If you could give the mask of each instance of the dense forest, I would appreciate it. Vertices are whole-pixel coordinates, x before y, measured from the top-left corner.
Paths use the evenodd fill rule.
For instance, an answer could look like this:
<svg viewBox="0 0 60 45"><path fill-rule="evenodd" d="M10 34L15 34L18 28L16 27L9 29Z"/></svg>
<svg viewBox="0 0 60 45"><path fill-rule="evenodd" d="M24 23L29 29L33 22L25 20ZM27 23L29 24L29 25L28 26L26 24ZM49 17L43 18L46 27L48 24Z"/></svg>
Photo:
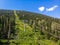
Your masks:
<svg viewBox="0 0 60 45"><path fill-rule="evenodd" d="M26 11L14 10L6 10L0 9L0 45L60 45L60 19L51 17L41 14L39 14L31 12Z"/></svg>

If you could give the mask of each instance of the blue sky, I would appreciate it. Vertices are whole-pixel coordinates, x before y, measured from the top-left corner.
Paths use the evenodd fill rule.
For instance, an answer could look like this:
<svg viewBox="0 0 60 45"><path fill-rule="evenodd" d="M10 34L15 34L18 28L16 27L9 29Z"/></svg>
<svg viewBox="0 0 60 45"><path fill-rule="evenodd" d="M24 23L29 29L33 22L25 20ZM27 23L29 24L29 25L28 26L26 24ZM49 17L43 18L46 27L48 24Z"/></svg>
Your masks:
<svg viewBox="0 0 60 45"><path fill-rule="evenodd" d="M18 10L23 10L27 11L34 12L47 15L50 16L57 18L60 18L60 0L0 0L0 9L5 9Z"/></svg>

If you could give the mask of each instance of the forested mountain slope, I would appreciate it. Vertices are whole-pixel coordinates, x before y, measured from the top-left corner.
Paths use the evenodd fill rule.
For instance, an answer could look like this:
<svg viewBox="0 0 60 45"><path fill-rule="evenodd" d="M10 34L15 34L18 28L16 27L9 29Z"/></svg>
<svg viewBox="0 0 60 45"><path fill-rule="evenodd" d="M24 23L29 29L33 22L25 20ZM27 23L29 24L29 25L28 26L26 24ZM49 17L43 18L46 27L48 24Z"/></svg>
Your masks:
<svg viewBox="0 0 60 45"><path fill-rule="evenodd" d="M49 45L50 42L51 44L52 45L56 42L57 42L55 45L59 45L57 43L59 43L60 44L59 40L60 42L60 19L55 18L51 17L41 14L34 13L25 11L23 11L15 10L17 11L13 10L6 10L0 9L0 44L2 45L6 44L13 45ZM47 43L44 42L45 40L46 42Z"/></svg>

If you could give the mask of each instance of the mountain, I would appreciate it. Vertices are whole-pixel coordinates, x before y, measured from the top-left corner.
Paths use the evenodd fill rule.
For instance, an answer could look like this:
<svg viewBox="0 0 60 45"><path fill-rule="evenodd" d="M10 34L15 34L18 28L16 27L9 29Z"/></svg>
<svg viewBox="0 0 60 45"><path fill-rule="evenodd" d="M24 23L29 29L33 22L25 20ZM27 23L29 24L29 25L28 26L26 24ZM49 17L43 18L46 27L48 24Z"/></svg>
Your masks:
<svg viewBox="0 0 60 45"><path fill-rule="evenodd" d="M60 42L60 19L47 16L42 14L38 14L33 12L24 11L16 10L8 10L0 9L0 43L1 45L5 45L7 43L11 45L16 45L14 44L18 45L17 44L21 45L19 44L24 45L41 45L39 44L43 45L46 44L44 45L49 45L51 42L51 45L53 45L55 43L58 45L57 43L59 43L60 45L59 40Z"/></svg>

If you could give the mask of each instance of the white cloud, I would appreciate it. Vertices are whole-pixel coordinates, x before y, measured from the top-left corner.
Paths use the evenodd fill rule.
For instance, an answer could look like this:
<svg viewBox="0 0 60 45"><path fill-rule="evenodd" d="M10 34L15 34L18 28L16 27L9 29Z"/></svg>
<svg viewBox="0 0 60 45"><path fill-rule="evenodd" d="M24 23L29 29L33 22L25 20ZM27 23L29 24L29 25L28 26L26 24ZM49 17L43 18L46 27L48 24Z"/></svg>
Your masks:
<svg viewBox="0 0 60 45"><path fill-rule="evenodd" d="M43 7L39 7L38 10L42 12L43 10L44 12L45 7L41 6Z"/></svg>
<svg viewBox="0 0 60 45"><path fill-rule="evenodd" d="M54 5L54 6L50 8L46 8L46 11L54 11L58 6L59 5Z"/></svg>

